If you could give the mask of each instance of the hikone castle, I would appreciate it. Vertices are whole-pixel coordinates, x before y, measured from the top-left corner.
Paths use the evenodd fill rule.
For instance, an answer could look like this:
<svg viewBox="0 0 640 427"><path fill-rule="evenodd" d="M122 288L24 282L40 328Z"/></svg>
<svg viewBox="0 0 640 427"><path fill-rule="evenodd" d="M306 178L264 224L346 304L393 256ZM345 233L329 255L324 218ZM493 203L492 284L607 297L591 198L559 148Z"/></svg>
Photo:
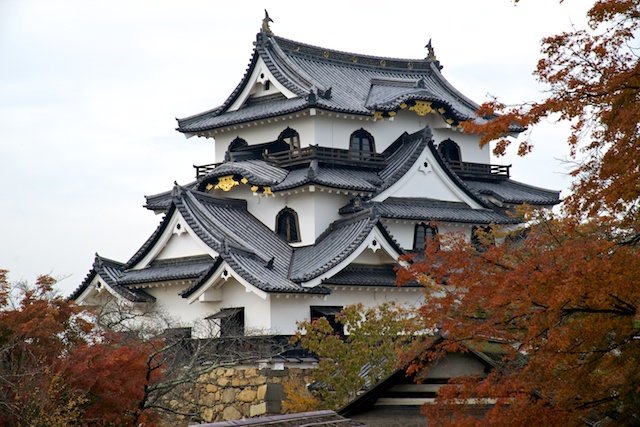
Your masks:
<svg viewBox="0 0 640 427"><path fill-rule="evenodd" d="M70 298L82 304L99 304L112 297L138 305L161 307L184 327L207 321L215 322L222 336L255 333L287 335L295 331L297 321L335 315L343 306L359 302L369 307L387 301L416 305L423 298L420 285L396 286L395 271L403 254L422 251L437 233L463 232L473 242L476 230L496 225L516 226L519 221L508 213L521 203L547 208L559 203L559 193L511 180L509 166L491 164L491 147L479 147L479 135L465 134L459 125L463 120L487 121L474 115L478 105L454 88L443 76L442 67L429 43L425 59L401 59L363 55L313 46L273 35L266 19L256 41L246 73L226 100L213 109L178 120L177 130L187 137L208 138L212 144L211 158L202 159L194 181L146 198L146 208L163 216L157 228L129 260L115 261L97 255L92 269ZM513 136L524 130L513 126Z"/></svg>

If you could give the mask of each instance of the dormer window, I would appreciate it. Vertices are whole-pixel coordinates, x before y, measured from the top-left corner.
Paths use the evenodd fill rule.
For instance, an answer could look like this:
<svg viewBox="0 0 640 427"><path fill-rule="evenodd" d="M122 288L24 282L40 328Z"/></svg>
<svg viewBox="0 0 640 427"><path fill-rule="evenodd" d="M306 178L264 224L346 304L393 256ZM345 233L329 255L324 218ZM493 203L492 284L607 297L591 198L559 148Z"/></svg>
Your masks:
<svg viewBox="0 0 640 427"><path fill-rule="evenodd" d="M290 150L300 150L300 138L298 132L288 127L279 135L278 139L284 141L288 146Z"/></svg>
<svg viewBox="0 0 640 427"><path fill-rule="evenodd" d="M362 128L351 134L350 141L350 151L362 151L366 152L375 153L375 148L374 139L372 135L368 132Z"/></svg>
<svg viewBox="0 0 640 427"><path fill-rule="evenodd" d="M445 139L447 140L442 141L439 146L439 150L443 158L448 161L461 162L461 154L460 149L457 143L450 139Z"/></svg>
<svg viewBox="0 0 640 427"><path fill-rule="evenodd" d="M413 252L423 252L429 245L433 243L438 232L437 228L431 225L424 223L420 223L415 225L414 235Z"/></svg>
<svg viewBox="0 0 640 427"><path fill-rule="evenodd" d="M247 141L239 137L236 137L230 144L228 150L229 151L236 151L240 149L248 146L248 145Z"/></svg>
<svg viewBox="0 0 640 427"><path fill-rule="evenodd" d="M276 218L276 233L286 241L291 243L300 241L300 235L299 231L297 213L293 209L286 207L279 212Z"/></svg>

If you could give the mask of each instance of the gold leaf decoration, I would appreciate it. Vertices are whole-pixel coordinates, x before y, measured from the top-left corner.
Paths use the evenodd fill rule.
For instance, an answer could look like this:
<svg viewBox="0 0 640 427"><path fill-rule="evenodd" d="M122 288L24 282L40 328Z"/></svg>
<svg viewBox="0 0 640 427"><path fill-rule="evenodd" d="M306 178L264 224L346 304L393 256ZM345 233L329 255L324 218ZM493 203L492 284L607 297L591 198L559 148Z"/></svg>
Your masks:
<svg viewBox="0 0 640 427"><path fill-rule="evenodd" d="M229 176L224 176L219 178L217 183L214 188L216 189L220 189L225 192L229 192L228 191L235 186L239 185L239 183L233 179L233 175L227 175Z"/></svg>
<svg viewBox="0 0 640 427"><path fill-rule="evenodd" d="M420 101L415 101L415 105L409 108L410 110L414 111L417 115L421 116L425 116L430 113L434 111L432 107L431 106L431 102L426 101L422 101L418 100Z"/></svg>

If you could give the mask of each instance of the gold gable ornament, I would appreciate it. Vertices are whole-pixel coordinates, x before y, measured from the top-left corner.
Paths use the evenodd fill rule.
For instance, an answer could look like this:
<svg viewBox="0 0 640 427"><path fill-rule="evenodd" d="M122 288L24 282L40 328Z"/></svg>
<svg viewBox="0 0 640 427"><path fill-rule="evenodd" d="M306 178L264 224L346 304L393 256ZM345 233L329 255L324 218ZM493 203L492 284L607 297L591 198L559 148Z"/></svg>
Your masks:
<svg viewBox="0 0 640 427"><path fill-rule="evenodd" d="M233 175L229 175L227 176L219 177L218 182L214 187L214 189L219 189L225 192L226 192L230 191L233 187L239 185L239 182L234 180Z"/></svg>
<svg viewBox="0 0 640 427"><path fill-rule="evenodd" d="M419 116L425 116L430 113L434 111L431 105L431 102L417 100L419 101L415 101L415 104L408 109L412 111L413 111Z"/></svg>

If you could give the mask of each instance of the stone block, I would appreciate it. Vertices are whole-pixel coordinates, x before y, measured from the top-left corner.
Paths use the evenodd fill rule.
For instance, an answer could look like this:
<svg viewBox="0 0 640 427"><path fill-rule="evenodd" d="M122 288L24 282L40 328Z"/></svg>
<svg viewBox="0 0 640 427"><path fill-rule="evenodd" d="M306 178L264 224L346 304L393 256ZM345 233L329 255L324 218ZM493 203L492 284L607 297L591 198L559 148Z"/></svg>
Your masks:
<svg viewBox="0 0 640 427"><path fill-rule="evenodd" d="M253 378L258 376L258 369L254 368L250 368L250 369L245 370L244 375L245 378Z"/></svg>
<svg viewBox="0 0 640 427"><path fill-rule="evenodd" d="M212 384L207 384L205 388L207 392L212 393L217 391L218 389L218 387L216 385Z"/></svg>
<svg viewBox="0 0 640 427"><path fill-rule="evenodd" d="M223 391L222 396L222 401L225 403L231 403L235 401L236 395L236 391L232 388L228 388Z"/></svg>
<svg viewBox="0 0 640 427"><path fill-rule="evenodd" d="M224 409L223 414L223 418L225 421L241 419L242 415L236 408L232 406L229 406Z"/></svg>
<svg viewBox="0 0 640 427"><path fill-rule="evenodd" d="M267 403L263 402L262 403L255 405L251 405L250 407L250 411L249 413L250 417L254 417L258 416L263 415L266 413L266 404Z"/></svg>
<svg viewBox="0 0 640 427"><path fill-rule="evenodd" d="M230 382L230 379L225 377L219 377L217 381L218 386L222 387L226 387Z"/></svg>
<svg viewBox="0 0 640 427"><path fill-rule="evenodd" d="M234 369L228 369L224 372L224 376L227 377L234 377L236 373L236 370Z"/></svg>
<svg viewBox="0 0 640 427"><path fill-rule="evenodd" d="M213 408L205 408L202 413L202 417L205 422L210 422L213 420L214 414Z"/></svg>
<svg viewBox="0 0 640 427"><path fill-rule="evenodd" d="M265 399L265 397L267 389L267 385L265 384L258 386L257 391L257 396L256 396L259 401L261 401Z"/></svg>
<svg viewBox="0 0 640 427"><path fill-rule="evenodd" d="M234 387L239 387L245 385L246 385L246 383L244 379L236 377L233 377L231 380L231 385Z"/></svg>
<svg viewBox="0 0 640 427"><path fill-rule="evenodd" d="M253 402L256 398L256 391L250 388L246 388L241 391L241 392L237 394L236 399L243 402Z"/></svg>
<svg viewBox="0 0 640 427"><path fill-rule="evenodd" d="M250 379L249 380L249 384L254 385L259 385L266 384L267 380L266 377L262 376L258 376Z"/></svg>

